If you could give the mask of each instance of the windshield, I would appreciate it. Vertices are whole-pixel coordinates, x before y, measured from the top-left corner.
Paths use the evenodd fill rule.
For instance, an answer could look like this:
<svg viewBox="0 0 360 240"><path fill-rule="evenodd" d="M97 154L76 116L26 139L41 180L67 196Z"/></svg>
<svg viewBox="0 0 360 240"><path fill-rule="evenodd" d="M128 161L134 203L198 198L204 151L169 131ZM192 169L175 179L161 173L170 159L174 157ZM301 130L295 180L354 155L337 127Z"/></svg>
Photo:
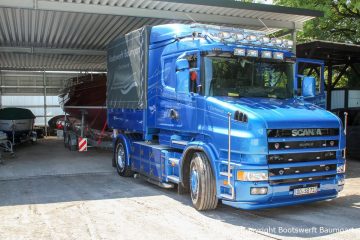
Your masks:
<svg viewBox="0 0 360 240"><path fill-rule="evenodd" d="M241 57L207 56L204 59L204 70L205 72L203 82L204 95L209 96L251 97L276 98L289 98L293 96L293 82L294 74L293 69L294 67L292 62L287 62L269 59L261 59Z"/></svg>

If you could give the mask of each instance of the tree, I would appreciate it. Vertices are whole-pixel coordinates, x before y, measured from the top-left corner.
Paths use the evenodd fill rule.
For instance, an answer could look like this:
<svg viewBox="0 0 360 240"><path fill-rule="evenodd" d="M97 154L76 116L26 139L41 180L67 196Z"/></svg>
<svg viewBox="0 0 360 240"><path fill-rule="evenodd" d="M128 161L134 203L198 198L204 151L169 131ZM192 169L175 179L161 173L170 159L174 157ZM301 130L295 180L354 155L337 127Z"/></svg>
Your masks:
<svg viewBox="0 0 360 240"><path fill-rule="evenodd" d="M306 42L314 39L360 44L360 0L274 0L274 4L291 7L304 8L323 11L324 13L324 17L319 17L305 23L303 31L298 33L298 42Z"/></svg>

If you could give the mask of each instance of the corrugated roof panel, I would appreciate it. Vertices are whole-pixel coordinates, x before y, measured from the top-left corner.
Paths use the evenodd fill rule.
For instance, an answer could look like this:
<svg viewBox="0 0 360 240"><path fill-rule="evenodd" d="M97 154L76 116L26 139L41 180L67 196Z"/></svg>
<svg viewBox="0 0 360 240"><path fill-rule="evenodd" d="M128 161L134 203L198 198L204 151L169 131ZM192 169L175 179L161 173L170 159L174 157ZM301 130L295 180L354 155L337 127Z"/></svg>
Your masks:
<svg viewBox="0 0 360 240"><path fill-rule="evenodd" d="M271 20L293 22L303 22L314 17L313 15L307 15L300 11L289 11L285 13L278 10L269 12L259 8L240 8L234 1L234 8L222 1L215 4L213 0L209 6L206 1L198 0L163 1L141 0L35 0L25 0L27 8L20 8L16 5L12 8L0 7L0 46L28 48L30 53L31 48L81 49L88 50L105 50L109 41L118 36L146 25L155 25L176 22L190 23L200 15L210 16L206 22L214 24L225 25L221 23L217 23L217 19L225 18L254 19L257 26L242 25L229 23L227 25L253 29L273 33L280 29L273 26L268 29L256 20L257 18ZM38 54L12 53L0 52L0 68L26 68L77 69L81 67L85 69L105 69L105 56L99 56L70 55ZM124 16L116 15L117 8L125 7L130 9L162 11L166 14L173 14L178 16L180 20L163 19L160 13L158 17L134 16ZM81 6L79 12L65 11L56 8L49 10L40 9L44 3L58 4L59 8L68 4L76 4L74 6ZM111 9L115 15L95 13L97 7ZM38 9L28 9L32 2ZM88 9L94 9L89 12L83 11L81 8ZM84 64L77 61L85 61Z"/></svg>
<svg viewBox="0 0 360 240"><path fill-rule="evenodd" d="M64 55L48 54L34 54L12 53L0 53L0 65L2 69L15 69L30 70L28 69L37 70L41 70L45 69L52 70L83 70L106 71L106 61L105 56Z"/></svg>

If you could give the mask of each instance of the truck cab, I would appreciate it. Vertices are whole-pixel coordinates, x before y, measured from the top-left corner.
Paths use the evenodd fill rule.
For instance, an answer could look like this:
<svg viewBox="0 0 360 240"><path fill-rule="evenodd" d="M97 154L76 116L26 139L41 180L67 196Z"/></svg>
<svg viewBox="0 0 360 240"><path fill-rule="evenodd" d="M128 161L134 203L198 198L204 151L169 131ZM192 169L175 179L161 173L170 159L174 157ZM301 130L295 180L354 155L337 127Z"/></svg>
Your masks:
<svg viewBox="0 0 360 240"><path fill-rule="evenodd" d="M122 176L130 176L135 172L162 186L178 185L179 192L189 192L195 208L199 210L214 209L220 199L225 204L238 208L251 209L274 207L335 198L344 185L345 161L343 154L345 139L340 119L333 114L307 101L305 97L315 97L316 85L313 77L301 77L301 94L298 88L298 77L295 70L296 59L291 50L292 42L288 40L270 39L258 32L198 24L194 25L171 24L152 27L147 30L146 36L148 49L145 53L146 104L141 108L108 108L108 123L114 130L114 164Z"/></svg>

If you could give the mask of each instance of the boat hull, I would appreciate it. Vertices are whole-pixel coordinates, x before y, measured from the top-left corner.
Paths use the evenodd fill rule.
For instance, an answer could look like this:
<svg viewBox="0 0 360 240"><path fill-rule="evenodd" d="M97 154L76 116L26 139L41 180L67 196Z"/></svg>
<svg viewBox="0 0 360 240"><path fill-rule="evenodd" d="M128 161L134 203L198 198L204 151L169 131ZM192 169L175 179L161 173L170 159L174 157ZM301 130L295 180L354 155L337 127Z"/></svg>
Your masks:
<svg viewBox="0 0 360 240"><path fill-rule="evenodd" d="M13 131L17 132L32 131L34 122L34 119L21 119L17 120L0 120L0 131L7 132L13 132Z"/></svg>
<svg viewBox="0 0 360 240"><path fill-rule="evenodd" d="M106 113L107 115L105 104L106 106L106 75L102 74L98 75L87 75L80 78L74 78L69 81L77 81L76 83L64 89L60 95L59 98L60 105L65 112L75 118L81 119L83 113L87 127L100 130L104 128L106 124Z"/></svg>
<svg viewBox="0 0 360 240"><path fill-rule="evenodd" d="M34 120L35 119L19 119L17 120L0 120L0 131L4 132L7 136L7 137L13 144L17 144L26 141L28 141L32 135Z"/></svg>

